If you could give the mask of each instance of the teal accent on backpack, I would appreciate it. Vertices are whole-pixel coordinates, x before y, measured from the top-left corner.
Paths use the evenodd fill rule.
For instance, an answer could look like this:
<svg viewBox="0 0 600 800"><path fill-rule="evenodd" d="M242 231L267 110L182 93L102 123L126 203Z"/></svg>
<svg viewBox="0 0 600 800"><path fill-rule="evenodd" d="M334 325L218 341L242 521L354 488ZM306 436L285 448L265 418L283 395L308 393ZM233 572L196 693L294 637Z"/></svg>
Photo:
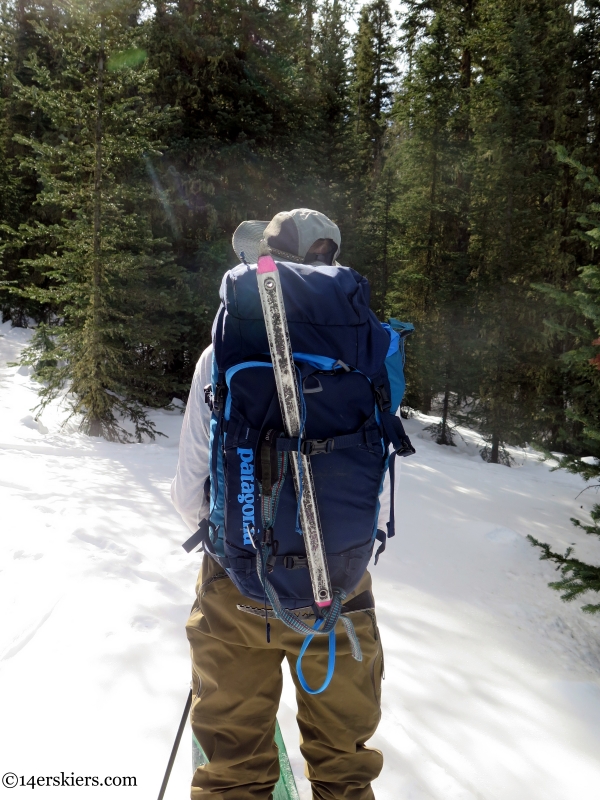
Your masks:
<svg viewBox="0 0 600 800"><path fill-rule="evenodd" d="M405 353L405 339L414 332L414 325L410 323L404 323L392 317L388 323L381 323L390 335L390 346L386 357L385 364L391 391L391 413L395 414L401 403L405 392L406 384L404 373Z"/></svg>

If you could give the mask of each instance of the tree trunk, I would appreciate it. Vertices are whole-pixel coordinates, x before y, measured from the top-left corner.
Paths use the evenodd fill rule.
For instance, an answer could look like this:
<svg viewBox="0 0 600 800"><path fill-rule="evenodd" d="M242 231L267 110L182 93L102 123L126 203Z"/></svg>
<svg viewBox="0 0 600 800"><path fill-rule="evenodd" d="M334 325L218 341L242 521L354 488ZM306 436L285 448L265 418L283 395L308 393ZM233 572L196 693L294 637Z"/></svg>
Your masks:
<svg viewBox="0 0 600 800"><path fill-rule="evenodd" d="M466 152L471 138L470 115L470 93L472 77L472 56L469 47L465 47L461 53L460 80L461 94L464 107L462 122L462 129L459 134L463 144L464 152ZM463 199L460 205L459 214L460 214L457 239L457 251L465 255L469 253L470 237L469 212L470 202L471 175L459 169L457 176L457 186L462 194ZM473 7L473 0L465 5L465 25L467 33L471 30Z"/></svg>
<svg viewBox="0 0 600 800"><path fill-rule="evenodd" d="M178 9L184 18L189 19L194 15L195 11L195 4L194 0L179 0L178 5ZM164 7L164 3L158 4Z"/></svg>
<svg viewBox="0 0 600 800"><path fill-rule="evenodd" d="M92 292L92 371L93 391L97 392L100 387L100 352L101 300L102 264L101 255L101 230L102 220L101 211L102 189L102 159L104 88L104 71L105 63L103 25L101 22L101 40L97 66L97 96L95 130L95 158L93 204L93 259ZM100 436L102 431L100 415L92 396L91 406L88 410L89 418L89 435L94 436Z"/></svg>
<svg viewBox="0 0 600 800"><path fill-rule="evenodd" d="M312 62L313 32L313 14L314 16L313 0L306 0L305 45L306 50L305 55L305 62L308 67Z"/></svg>
<svg viewBox="0 0 600 800"><path fill-rule="evenodd" d="M492 435L490 463L499 464L499 453L500 439L498 431L493 431Z"/></svg>
<svg viewBox="0 0 600 800"><path fill-rule="evenodd" d="M427 240L426 267L427 275L430 276L432 262L435 225L435 220L434 205L436 201L438 172L438 155L437 151L438 141L438 129L436 124L432 139L433 150L432 154L431 177L430 196L429 200L430 204Z"/></svg>
<svg viewBox="0 0 600 800"><path fill-rule="evenodd" d="M441 428L439 437L437 443L441 445L452 445L452 438L451 438L448 426L449 399L450 393L450 385L447 380L444 389L444 393Z"/></svg>
<svg viewBox="0 0 600 800"><path fill-rule="evenodd" d="M383 245L381 279L381 297L379 305L380 318L384 320L385 314L385 310L388 287L389 272L388 257L389 217L391 201L390 196L391 195L389 173L386 177L385 190L384 210L383 231Z"/></svg>
<svg viewBox="0 0 600 800"><path fill-rule="evenodd" d="M374 164L374 176L380 171L382 157L384 129L379 126L382 115L382 69L383 47L383 29L381 15L381 11L378 12L376 20L376 65L374 95L374 119L376 132L373 152Z"/></svg>

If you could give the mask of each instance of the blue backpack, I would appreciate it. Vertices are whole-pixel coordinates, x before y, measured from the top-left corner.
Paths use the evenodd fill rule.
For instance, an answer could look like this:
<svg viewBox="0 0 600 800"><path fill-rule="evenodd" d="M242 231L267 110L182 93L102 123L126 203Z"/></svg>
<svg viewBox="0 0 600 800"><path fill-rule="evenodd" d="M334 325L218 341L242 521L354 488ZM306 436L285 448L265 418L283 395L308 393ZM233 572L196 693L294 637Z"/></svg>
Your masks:
<svg viewBox="0 0 600 800"><path fill-rule="evenodd" d="M394 445L394 455L409 455L414 451L398 417L394 416L404 395L404 338L414 330L412 325L393 320L382 325L369 308L370 289L367 280L350 268L335 266L308 266L278 262L299 386L306 409L305 439L301 447L311 460L332 586L351 593L365 572L376 538L385 546L385 535L376 528L383 479L392 460L388 455L388 444ZM248 532L248 522L260 530L260 491L268 472L275 472L277 455L295 446L283 437L283 428L256 279L256 266L241 265L225 274L220 293L222 303L213 327L213 376L206 393L212 408L211 442L210 515L202 541L206 550L220 563L245 597L261 602L264 595L255 567L256 552ZM303 539L296 530L297 502L290 470L281 487L273 530L278 546L269 576L284 607L293 609L314 605ZM393 505L387 536L393 536Z"/></svg>
<svg viewBox="0 0 600 800"><path fill-rule="evenodd" d="M321 525L332 587L344 597L356 588L371 558L375 540L380 540L376 561L394 531L393 498L393 457L415 453L396 413L404 392L404 338L414 330L412 325L391 320L389 325L380 323L369 308L370 290L367 280L350 268L335 266L307 266L278 261L279 270L300 394L305 408L304 438L300 445L305 454L310 455ZM317 616L303 538L298 523L298 506L291 470L285 470L287 454L300 443L285 437L258 289L255 265L240 265L225 274L220 291L222 304L213 326L213 382L204 390L212 411L210 430L210 517L184 546L188 551L200 544L222 566L242 594L256 602L265 601L265 589L257 567L256 535L263 528L264 496L269 495L273 546L266 566L269 581L284 609L313 608ZM388 468L392 479L391 519L386 533L377 529L379 498Z"/></svg>

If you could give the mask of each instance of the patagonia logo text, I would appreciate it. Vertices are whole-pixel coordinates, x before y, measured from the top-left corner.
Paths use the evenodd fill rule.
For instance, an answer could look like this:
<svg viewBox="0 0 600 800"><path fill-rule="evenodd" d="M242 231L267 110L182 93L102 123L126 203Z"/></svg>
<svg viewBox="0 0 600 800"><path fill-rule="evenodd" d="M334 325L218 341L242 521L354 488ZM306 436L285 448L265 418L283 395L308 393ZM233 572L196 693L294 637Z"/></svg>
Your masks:
<svg viewBox="0 0 600 800"><path fill-rule="evenodd" d="M242 507L242 515L243 521L242 526L244 531L243 538L244 544L252 544L251 538L248 530L249 524L253 529L255 525L254 465L253 460L254 456L253 449L237 448L237 453L240 457L240 482L241 492L238 496L238 501Z"/></svg>

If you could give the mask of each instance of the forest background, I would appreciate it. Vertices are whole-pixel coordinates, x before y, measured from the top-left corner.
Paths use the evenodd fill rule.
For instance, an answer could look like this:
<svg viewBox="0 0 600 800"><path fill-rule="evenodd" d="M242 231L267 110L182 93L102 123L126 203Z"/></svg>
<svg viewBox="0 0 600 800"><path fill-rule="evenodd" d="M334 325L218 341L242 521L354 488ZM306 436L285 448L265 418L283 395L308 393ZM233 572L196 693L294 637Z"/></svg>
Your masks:
<svg viewBox="0 0 600 800"><path fill-rule="evenodd" d="M0 303L4 320L37 329L26 357L40 379L42 402L69 388L73 407L88 434L127 439L121 420L132 419L137 435L154 434L145 409L186 399L196 360L208 341L222 273L235 262L230 235L242 219L270 219L276 211L302 206L318 208L339 223L343 245L340 260L370 278L373 307L382 319L393 316L415 323L417 331L408 344L406 405L442 417L431 432L440 444L451 444L455 423L474 425L485 437L484 459L509 464L505 446L529 443L568 455L567 463L591 477L600 472L591 456L600 456L600 269L597 256L600 146L600 2L544 0L407 0L393 13L387 0L375 0L356 9L345 0L185 0L141 3L134 0L0 0Z"/></svg>

